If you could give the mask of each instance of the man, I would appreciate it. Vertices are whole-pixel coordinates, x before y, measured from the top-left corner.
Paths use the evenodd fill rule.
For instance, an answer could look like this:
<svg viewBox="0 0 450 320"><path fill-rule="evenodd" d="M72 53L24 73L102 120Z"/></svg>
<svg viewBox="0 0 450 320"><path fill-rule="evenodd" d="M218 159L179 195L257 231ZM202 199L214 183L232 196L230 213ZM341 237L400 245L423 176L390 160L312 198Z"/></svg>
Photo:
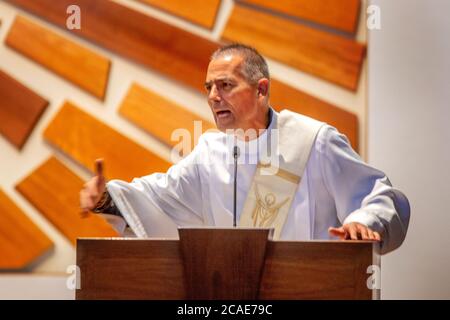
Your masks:
<svg viewBox="0 0 450 320"><path fill-rule="evenodd" d="M221 132L204 134L190 155L170 168L166 174L158 173L135 179L131 183L115 180L106 183L102 174L103 166L102 161L97 161L97 175L88 182L80 194L81 207L86 212L90 210L123 216L136 235L142 237L175 233L176 226L231 226L233 219L233 194L234 170L237 169L237 188L236 213L240 226L271 227L275 229L275 238L286 240L332 239L332 238L381 241L381 253L386 253L400 246L406 235L409 219L409 205L405 195L392 187L387 177L380 171L365 164L351 148L347 139L331 126L288 111L277 113L269 105L270 80L268 67L264 59L255 49L239 44L233 44L221 48L213 54L207 72L205 85L208 95L208 102L214 116L217 127ZM230 160L233 153L242 160L236 168ZM241 151L237 156L235 145Z"/></svg>

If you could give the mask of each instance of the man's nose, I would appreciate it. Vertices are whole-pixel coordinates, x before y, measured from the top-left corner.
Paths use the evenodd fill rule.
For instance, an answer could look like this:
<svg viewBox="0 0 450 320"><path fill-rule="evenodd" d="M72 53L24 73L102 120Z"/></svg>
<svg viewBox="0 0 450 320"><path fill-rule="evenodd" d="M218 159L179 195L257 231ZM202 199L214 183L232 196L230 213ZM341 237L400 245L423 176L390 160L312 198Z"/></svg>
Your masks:
<svg viewBox="0 0 450 320"><path fill-rule="evenodd" d="M216 101L220 101L220 95L219 91L215 85L214 84L211 88L210 93L209 91L208 99Z"/></svg>

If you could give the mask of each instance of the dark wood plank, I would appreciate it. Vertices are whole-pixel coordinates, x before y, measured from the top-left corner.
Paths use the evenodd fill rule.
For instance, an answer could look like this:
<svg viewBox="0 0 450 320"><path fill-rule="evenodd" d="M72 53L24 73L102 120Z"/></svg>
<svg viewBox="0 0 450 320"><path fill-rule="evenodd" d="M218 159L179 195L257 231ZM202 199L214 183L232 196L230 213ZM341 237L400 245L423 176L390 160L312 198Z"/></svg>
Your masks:
<svg viewBox="0 0 450 320"><path fill-rule="evenodd" d="M81 36L125 57L149 67L204 93L204 83L209 57L217 47L216 43L193 34L187 31L173 26L122 5L114 1L106 0L35 0L31 1L25 0L6 0L11 3L38 15L43 18L65 29L67 16L66 10L69 5L79 5L82 11L81 30L73 30L72 33Z"/></svg>
<svg viewBox="0 0 450 320"><path fill-rule="evenodd" d="M0 133L10 142L19 149L23 147L36 124L48 105L48 101L43 98L1 70L0 71Z"/></svg>
<svg viewBox="0 0 450 320"><path fill-rule="evenodd" d="M216 128L215 124L202 118L183 107L138 84L134 83L129 90L119 109L120 114L143 129L156 137L167 145L173 147L181 142L177 139L172 140L172 134L177 130L182 129L186 130L190 133L191 137L190 141L191 145L191 149L197 144L199 136L205 131ZM200 122L201 124L196 133L194 123L195 121Z"/></svg>
<svg viewBox="0 0 450 320"><path fill-rule="evenodd" d="M171 164L90 115L71 103L66 101L55 117L51 122L44 132L45 139L60 149L79 163L89 169L93 169L95 159L100 158L104 158L106 168L105 175L108 179L120 179L129 181L133 178L143 176L155 172L166 172Z"/></svg>
<svg viewBox="0 0 450 320"><path fill-rule="evenodd" d="M184 281L184 271L178 241L174 240L147 240L129 239L125 241L117 240L113 241L105 240L79 239L77 245L77 264L81 269L81 289L76 291L76 299L83 300L96 299L187 299Z"/></svg>
<svg viewBox="0 0 450 320"><path fill-rule="evenodd" d="M158 8L159 8L195 23L207 28L211 29L213 28L217 12L219 8L221 0L210 0L206 1L202 0L192 0L188 1L182 0L136 0Z"/></svg>
<svg viewBox="0 0 450 320"><path fill-rule="evenodd" d="M237 4L234 8L221 37L227 41L242 42L255 47L262 53L269 57L353 91L357 89L362 64L365 54L365 46L355 41L291 21Z"/></svg>
<svg viewBox="0 0 450 320"><path fill-rule="evenodd" d="M285 14L314 22L349 33L354 33L356 32L359 15L360 5L360 0L322 0L318 1L304 0L239 0L242 2L255 5L267 9L276 11Z"/></svg>
<svg viewBox="0 0 450 320"><path fill-rule="evenodd" d="M22 269L29 266L35 262L53 247L52 241L26 216L4 192L0 188L0 270L9 270Z"/></svg>
<svg viewBox="0 0 450 320"><path fill-rule="evenodd" d="M106 58L30 20L21 16L17 16L6 38L5 44L27 57L75 84L98 98L103 99L105 95L109 75L110 61Z"/></svg>
<svg viewBox="0 0 450 320"><path fill-rule="evenodd" d="M233 261L227 254L236 244L229 244L228 240L219 242L219 237L200 237L196 239L190 238L185 240L193 241L194 251L203 256L196 260L190 255L184 256L179 240L127 239L123 240L91 239L80 239L77 244L77 264L81 269L81 290L77 290L76 299L181 299L194 298L189 291L187 269L183 264L190 264L192 268L198 268L195 272L196 278L210 283L196 284L206 287L216 287L222 291L213 294L224 296L230 293L220 286L224 280L221 271L228 265L230 273L237 272L241 277L240 281L247 281L241 267L252 258L258 259L258 253L253 253L251 248L247 249L247 257ZM265 264L257 299L372 299L372 291L367 288L367 279L371 276L367 272L367 266L377 265L373 255L375 243L366 241L280 241L276 242L268 241L265 254ZM247 244L238 245L238 255L242 255L241 247L250 246ZM215 276L209 277L202 274L202 269L205 274ZM207 255L212 259L204 260Z"/></svg>
<svg viewBox="0 0 450 320"><path fill-rule="evenodd" d="M225 300L232 299L243 300L254 300L258 297L259 287L270 229L229 229L203 228L195 229L182 227L179 231L180 239L180 247L184 264L186 288L188 293L188 299L198 299L205 300L214 299Z"/></svg>
<svg viewBox="0 0 450 320"><path fill-rule="evenodd" d="M271 84L271 102L273 107L277 110L287 109L325 122L337 128L342 133L346 135L350 142L353 148L357 151L359 150L359 130L358 119L356 115L350 112L305 93L290 86L282 82L272 79Z"/></svg>
<svg viewBox="0 0 450 320"><path fill-rule="evenodd" d="M331 241L325 242L316 241L312 242L269 242L266 254L266 261L260 291L259 299L368 299L372 299L372 291L367 288L366 280L371 276L366 273L369 266L374 264L372 251L374 243L366 241Z"/></svg>
<svg viewBox="0 0 450 320"><path fill-rule="evenodd" d="M16 186L17 190L31 203L63 234L75 245L77 237L105 237L118 236L118 233L101 217L94 214L90 214L86 217L82 217L79 205L79 192L85 182L54 157L51 157Z"/></svg>

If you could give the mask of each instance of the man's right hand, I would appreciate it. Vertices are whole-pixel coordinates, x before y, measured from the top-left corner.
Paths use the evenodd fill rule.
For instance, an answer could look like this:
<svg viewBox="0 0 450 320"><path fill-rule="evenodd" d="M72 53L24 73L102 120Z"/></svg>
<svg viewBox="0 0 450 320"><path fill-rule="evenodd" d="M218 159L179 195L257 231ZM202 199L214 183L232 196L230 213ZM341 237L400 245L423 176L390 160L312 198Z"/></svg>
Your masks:
<svg viewBox="0 0 450 320"><path fill-rule="evenodd" d="M103 163L103 159L97 159L95 162L95 176L85 183L83 188L80 192L80 205L83 215L87 215L90 211L94 209L101 198L106 188L106 181L103 175L103 171L104 167Z"/></svg>

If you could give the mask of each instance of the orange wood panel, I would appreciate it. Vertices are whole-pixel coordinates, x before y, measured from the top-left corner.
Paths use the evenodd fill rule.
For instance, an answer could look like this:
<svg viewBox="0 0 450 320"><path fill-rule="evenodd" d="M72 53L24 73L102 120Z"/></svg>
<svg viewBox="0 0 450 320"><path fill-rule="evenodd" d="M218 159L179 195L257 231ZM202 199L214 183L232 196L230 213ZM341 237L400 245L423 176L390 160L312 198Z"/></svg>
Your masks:
<svg viewBox="0 0 450 320"><path fill-rule="evenodd" d="M171 164L136 143L69 102L66 102L44 132L45 139L60 149L79 163L89 169L93 169L95 159L100 158L104 158L106 167L105 176L110 179L120 179L128 181L135 177L139 177L145 175L155 172L165 172Z"/></svg>
<svg viewBox="0 0 450 320"><path fill-rule="evenodd" d="M177 139L172 141L172 135L175 130L182 129L189 131L191 138L191 149L198 142L194 140L196 134L198 136L207 130L216 128L215 124L202 118L182 107L150 90L143 87L138 84L133 84L130 88L126 96L119 109L120 114L143 129L156 137L169 146L175 146L181 142ZM201 121L201 127L198 128L198 132L194 132L194 121Z"/></svg>
<svg viewBox="0 0 450 320"><path fill-rule="evenodd" d="M23 147L33 129L48 105L48 101L41 97L1 70L0 71L0 133L10 142L19 149Z"/></svg>
<svg viewBox="0 0 450 320"><path fill-rule="evenodd" d="M72 82L88 92L99 98L103 99L105 95L108 79L110 65L110 61L106 58L40 25L22 16L17 16L6 38L6 44L17 51L66 79ZM64 12L60 15L64 16Z"/></svg>
<svg viewBox="0 0 450 320"><path fill-rule="evenodd" d="M356 90L359 80L360 71L365 53L365 46L352 40L303 25L272 15L240 5L235 5L222 36L224 40L242 42L255 47L262 53L269 57L344 87L351 90Z"/></svg>
<svg viewBox="0 0 450 320"><path fill-rule="evenodd" d="M149 67L204 93L204 81L210 55L218 47L217 43L198 36L187 31L170 25L152 17L126 7L114 1L104 0L32 0L6 0L10 3L32 12L63 28L66 28L66 8L70 5L78 5L82 10L81 30L73 30L72 33L81 36L125 57Z"/></svg>
<svg viewBox="0 0 450 320"><path fill-rule="evenodd" d="M15 204L0 188L0 269L22 269L35 262L53 247L53 243Z"/></svg>
<svg viewBox="0 0 450 320"><path fill-rule="evenodd" d="M31 203L59 230L75 245L77 237L109 237L118 236L118 233L100 216L93 214L89 214L86 218L82 218L79 206L79 193L84 184L83 180L75 174L54 157L51 157L43 164L17 185L16 189Z"/></svg>
<svg viewBox="0 0 450 320"><path fill-rule="evenodd" d="M139 1L153 6L159 8L195 23L210 29L214 26L216 15L220 5L220 0L210 0L206 1L202 0L192 0L188 1L184 0L137 0Z"/></svg>
<svg viewBox="0 0 450 320"><path fill-rule="evenodd" d="M359 15L360 4L360 0L322 0L318 1L306 0L240 0L242 2L259 6L266 9L272 10L289 15L317 23L346 32L352 33L356 32Z"/></svg>
<svg viewBox="0 0 450 320"><path fill-rule="evenodd" d="M358 119L356 115L350 112L305 93L290 86L282 82L272 79L271 84L271 103L274 108L279 111L283 109L287 109L325 122L337 128L342 133L346 135L354 149L358 152L359 144Z"/></svg>

